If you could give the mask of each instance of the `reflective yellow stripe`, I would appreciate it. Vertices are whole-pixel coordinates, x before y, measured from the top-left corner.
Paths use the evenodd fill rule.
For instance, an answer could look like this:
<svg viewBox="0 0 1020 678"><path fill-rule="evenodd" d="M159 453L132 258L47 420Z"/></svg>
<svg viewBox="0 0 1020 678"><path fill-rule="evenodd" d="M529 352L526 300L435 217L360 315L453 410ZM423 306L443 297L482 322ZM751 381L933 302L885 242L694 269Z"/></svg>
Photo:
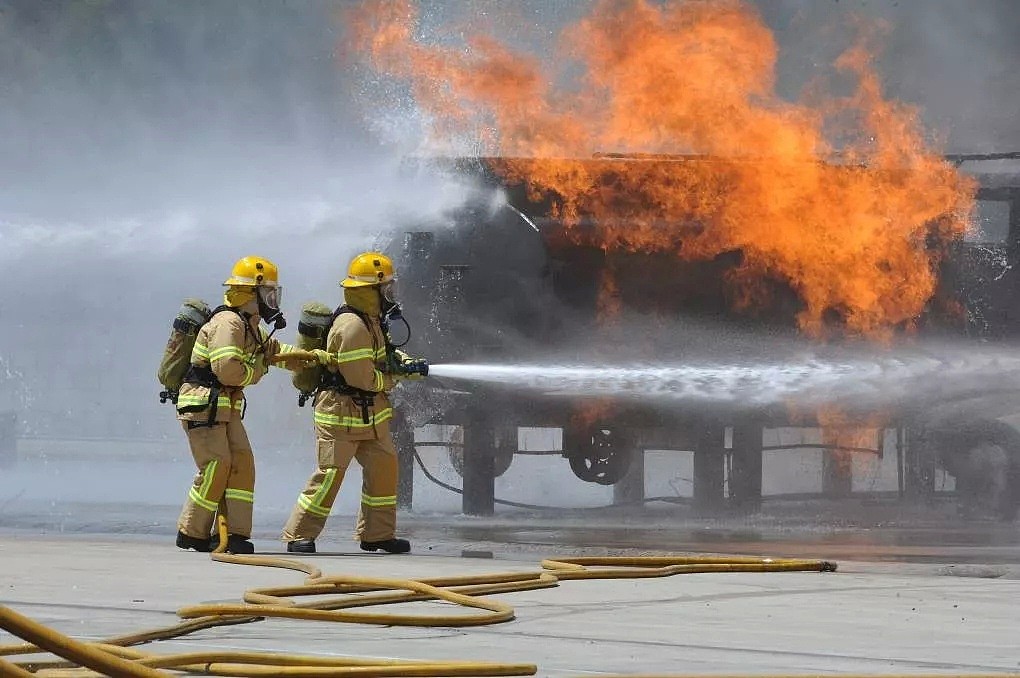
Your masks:
<svg viewBox="0 0 1020 678"><path fill-rule="evenodd" d="M203 469L203 482L199 488L192 487L189 491L189 496L197 505L210 511L216 511L218 501L212 501L209 497L209 490L214 478L216 470L218 465L218 461L212 459Z"/></svg>
<svg viewBox="0 0 1020 678"><path fill-rule="evenodd" d="M217 508L217 503L202 498L193 486L189 491L189 497L196 505L209 511L215 511Z"/></svg>
<svg viewBox="0 0 1020 678"><path fill-rule="evenodd" d="M308 496L303 494L299 496L298 502L300 506L308 512L319 517L328 518L330 512L328 509L324 509L313 504L312 499Z"/></svg>
<svg viewBox="0 0 1020 678"><path fill-rule="evenodd" d="M178 408L192 406L207 406L209 403L209 395L184 395L178 397ZM217 399L217 407L224 409L241 409L243 402L239 399L231 403L231 399L227 396L219 396Z"/></svg>
<svg viewBox="0 0 1020 678"><path fill-rule="evenodd" d="M323 481L319 489L309 501L310 506L323 512L328 516L331 507L327 507L323 503L324 498L326 497L334 483L338 470L337 468L328 468L325 472Z"/></svg>
<svg viewBox="0 0 1020 678"><path fill-rule="evenodd" d="M344 417L316 411L313 418L315 422L321 424L329 426L342 426L350 428L365 428L377 425L392 418L393 414L392 408L386 408L377 412L369 417L370 420L367 424L361 417Z"/></svg>
<svg viewBox="0 0 1020 678"><path fill-rule="evenodd" d="M224 494L225 498L235 500L242 501L253 504L254 498L253 492L244 490L227 488Z"/></svg>
<svg viewBox="0 0 1020 678"><path fill-rule="evenodd" d="M323 481L318 491L313 498L313 502L318 506L323 507L322 502L323 498L326 496L334 481L337 473L337 468L328 468L325 473Z"/></svg>
<svg viewBox="0 0 1020 678"><path fill-rule="evenodd" d="M357 360L374 358L374 351L370 348L364 348L338 353L337 356L337 361L340 363L352 362Z"/></svg>
<svg viewBox="0 0 1020 678"><path fill-rule="evenodd" d="M209 461L203 470L203 482L199 489L200 493L203 498L207 498L209 489L212 483L216 469L218 466L218 460Z"/></svg>
<svg viewBox="0 0 1020 678"><path fill-rule="evenodd" d="M251 384L255 376L255 372L252 366L245 364L243 366L245 373L242 379L240 386L247 386Z"/></svg>
<svg viewBox="0 0 1020 678"><path fill-rule="evenodd" d="M226 346L213 350L208 354L210 362L223 359L229 357L236 357L243 360L245 358L245 354L243 350L235 346Z"/></svg>
<svg viewBox="0 0 1020 678"><path fill-rule="evenodd" d="M381 371L375 370L375 380L374 391L382 391L384 386L384 377Z"/></svg>
<svg viewBox="0 0 1020 678"><path fill-rule="evenodd" d="M397 501L397 496L372 496L362 493L361 498L361 502L366 506L376 508L380 507L395 506Z"/></svg>
<svg viewBox="0 0 1020 678"><path fill-rule="evenodd" d="M339 425L340 419L338 416L326 413L315 411L313 417L313 422L325 425Z"/></svg>
<svg viewBox="0 0 1020 678"><path fill-rule="evenodd" d="M375 356L374 356L376 360L385 359L387 354L385 346L375 350Z"/></svg>
<svg viewBox="0 0 1020 678"><path fill-rule="evenodd" d="M280 342L279 347L279 354L284 354L292 352L295 348L294 346Z"/></svg>
<svg viewBox="0 0 1020 678"><path fill-rule="evenodd" d="M195 362L196 358L204 359L208 359L209 355L209 350L207 346L196 342L194 345L192 353L192 362Z"/></svg>

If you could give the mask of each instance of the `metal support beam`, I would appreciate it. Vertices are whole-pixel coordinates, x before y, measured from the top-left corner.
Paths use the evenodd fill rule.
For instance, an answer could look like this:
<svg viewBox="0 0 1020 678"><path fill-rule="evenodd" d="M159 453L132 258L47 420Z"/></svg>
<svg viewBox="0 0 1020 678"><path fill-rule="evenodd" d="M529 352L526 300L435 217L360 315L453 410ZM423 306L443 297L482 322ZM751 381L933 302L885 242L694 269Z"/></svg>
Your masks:
<svg viewBox="0 0 1020 678"><path fill-rule="evenodd" d="M704 513L717 512L724 505L724 463L725 459L724 440L725 429L720 425L707 425L698 432L694 453L693 466L694 483L693 492L693 502L696 511Z"/></svg>
<svg viewBox="0 0 1020 678"><path fill-rule="evenodd" d="M904 426L897 426L895 430L896 434L896 450L898 495L900 499L904 498L906 491L905 485L906 481L905 430Z"/></svg>
<svg viewBox="0 0 1020 678"><path fill-rule="evenodd" d="M631 504L643 502L645 495L645 454L643 449L635 449L632 453L632 458L628 471L620 481L613 485L613 504Z"/></svg>
<svg viewBox="0 0 1020 678"><path fill-rule="evenodd" d="M729 494L732 505L741 511L752 512L760 510L762 497L763 441L763 427L759 425L746 424L733 427L732 437L732 470L729 482Z"/></svg>
<svg viewBox="0 0 1020 678"><path fill-rule="evenodd" d="M440 265L437 287L431 304L429 328L430 344L430 358L436 362L460 361L471 358L476 350L475 326L465 308L464 288L466 279L471 269L469 265Z"/></svg>
<svg viewBox="0 0 1020 678"><path fill-rule="evenodd" d="M934 494L935 486L935 455L925 443L925 438L923 430L913 427L908 427L905 431L904 476L904 491L906 498L925 499L930 497Z"/></svg>
<svg viewBox="0 0 1020 678"><path fill-rule="evenodd" d="M824 495L831 497L844 497L852 494L853 466L853 461L850 453L840 450L823 450L822 478L823 484L822 490Z"/></svg>
<svg viewBox="0 0 1020 678"><path fill-rule="evenodd" d="M494 428L485 411L480 407L472 407L469 411L464 430L462 512L467 515L489 516L494 514L495 482L495 435Z"/></svg>
<svg viewBox="0 0 1020 678"><path fill-rule="evenodd" d="M414 455L414 430L402 415L399 409L395 409L391 429L395 446L397 450L398 464L397 505L399 509L411 510L413 506L413 491L415 460Z"/></svg>

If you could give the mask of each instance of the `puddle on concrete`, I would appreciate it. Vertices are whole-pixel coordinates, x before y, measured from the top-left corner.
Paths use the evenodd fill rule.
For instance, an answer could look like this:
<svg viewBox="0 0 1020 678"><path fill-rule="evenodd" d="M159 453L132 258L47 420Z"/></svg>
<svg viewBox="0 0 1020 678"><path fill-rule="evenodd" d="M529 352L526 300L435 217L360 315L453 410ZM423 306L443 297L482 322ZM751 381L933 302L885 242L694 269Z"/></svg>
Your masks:
<svg viewBox="0 0 1020 678"><path fill-rule="evenodd" d="M461 554L498 551L543 550L562 552L592 549L617 552L712 552L716 553L835 559L881 562L986 564L1020 564L1020 529L1011 524L905 527L826 530L823 525L809 529L785 528L773 531L740 529L673 527L658 525L644 529L587 526L521 527L502 525L435 525L430 529L414 529L417 540L433 538L452 543L470 543L474 548Z"/></svg>

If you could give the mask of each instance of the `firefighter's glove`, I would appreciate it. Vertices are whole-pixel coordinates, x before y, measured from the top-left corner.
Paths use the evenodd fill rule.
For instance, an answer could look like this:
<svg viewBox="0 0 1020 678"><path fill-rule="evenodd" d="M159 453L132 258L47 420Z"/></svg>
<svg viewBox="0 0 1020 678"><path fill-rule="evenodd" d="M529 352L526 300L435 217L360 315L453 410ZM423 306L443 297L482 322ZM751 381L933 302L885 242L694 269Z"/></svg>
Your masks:
<svg viewBox="0 0 1020 678"><path fill-rule="evenodd" d="M252 356L249 365L252 369L255 375L260 378L265 375L268 370L267 367L267 362L265 356L260 352Z"/></svg>
<svg viewBox="0 0 1020 678"><path fill-rule="evenodd" d="M315 360L321 365L327 367L337 365L336 355L327 351L320 349L313 349L310 353L314 356Z"/></svg>
<svg viewBox="0 0 1020 678"><path fill-rule="evenodd" d="M294 371L300 370L318 364L318 358L313 351L307 351L298 349L286 353L282 353L277 355L274 361L289 370Z"/></svg>

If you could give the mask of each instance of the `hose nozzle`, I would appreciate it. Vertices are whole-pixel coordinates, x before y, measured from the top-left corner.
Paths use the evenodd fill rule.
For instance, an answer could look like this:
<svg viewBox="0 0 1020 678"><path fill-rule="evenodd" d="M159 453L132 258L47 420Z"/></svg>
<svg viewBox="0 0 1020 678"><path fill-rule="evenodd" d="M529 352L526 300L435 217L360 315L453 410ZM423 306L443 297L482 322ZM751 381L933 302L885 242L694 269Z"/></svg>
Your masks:
<svg viewBox="0 0 1020 678"><path fill-rule="evenodd" d="M420 358L418 359L411 359L403 361L399 366L398 369L400 373L410 375L419 375L423 377L428 376L429 370L429 364L428 359Z"/></svg>

